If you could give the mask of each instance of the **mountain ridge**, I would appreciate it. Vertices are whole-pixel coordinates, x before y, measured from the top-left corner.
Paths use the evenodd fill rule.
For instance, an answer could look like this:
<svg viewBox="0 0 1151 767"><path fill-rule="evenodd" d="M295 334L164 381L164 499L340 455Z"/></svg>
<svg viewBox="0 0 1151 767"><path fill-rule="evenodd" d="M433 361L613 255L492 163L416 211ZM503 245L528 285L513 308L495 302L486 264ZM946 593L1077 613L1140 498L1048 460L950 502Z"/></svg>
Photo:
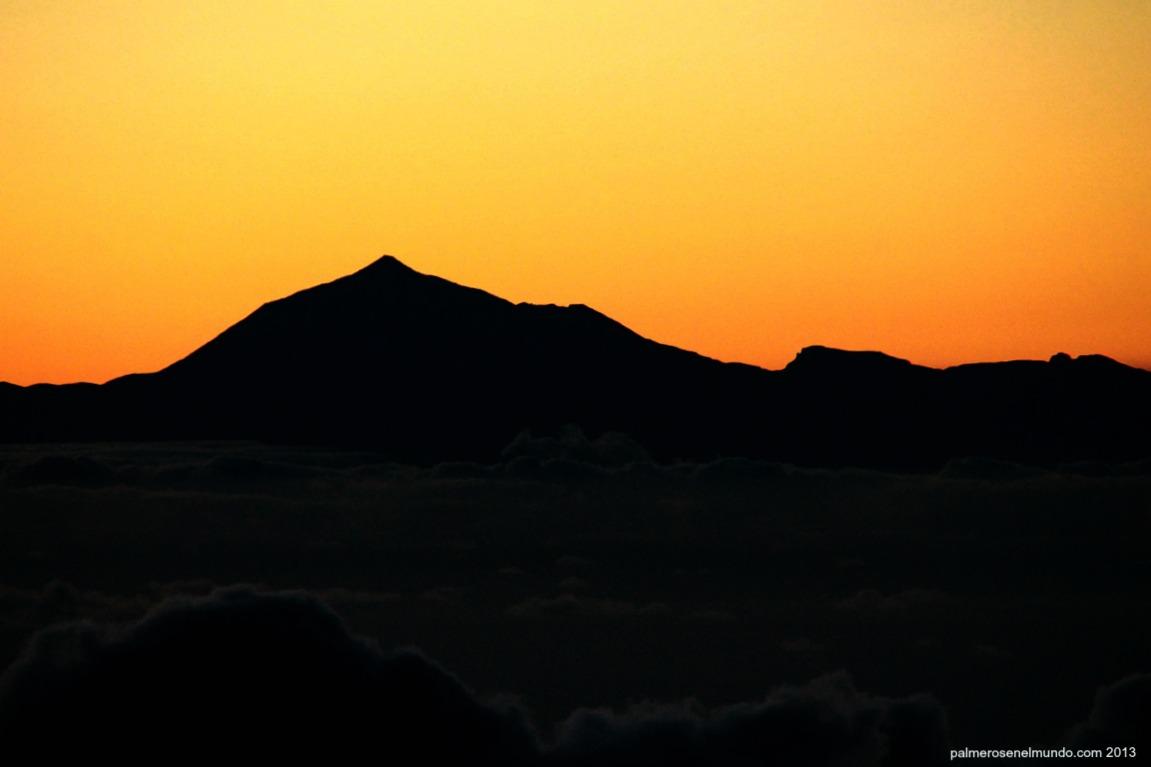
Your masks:
<svg viewBox="0 0 1151 767"><path fill-rule="evenodd" d="M385 254L352 273L296 291L285 296L265 302L243 319L229 327L190 353L159 370L148 373L130 373L110 379L102 385L125 379L165 372L186 361L242 323L292 300L307 297L319 291L385 275L389 279L421 280L429 284L467 292L476 297L536 311L561 310L595 317L639 338L673 348L680 348L644 337L618 321L583 303L566 304L521 302L513 303L482 289L458 284L437 276L418 272L393 255ZM870 365L883 362L929 370L951 370L976 366L990 366L1023 363L1048 363L1105 364L1142 372L1151 372L1100 354L1071 355L1061 352L1055 353L1047 360L1020 359L964 362L937 368L913 362L878 350L860 349L845 349L819 344L803 346L783 368L773 369L741 361L716 361L722 364L735 365L771 372L779 372L808 366L814 362L821 365L829 363L852 364L866 361ZM51 384L37 383L22 385L0 380L0 386L25 389L38 386L66 386L92 383L85 381ZM679 349L707 359L715 359L687 349Z"/></svg>
<svg viewBox="0 0 1151 767"><path fill-rule="evenodd" d="M780 371L727 362L654 341L586 305L513 303L488 292L418 272L392 256L383 256L355 272L266 303L186 356L155 372L123 376L102 384L0 386L0 441L236 439L344 444L375 448L399 460L491 459L524 430L557 430L574 424L593 436L610 431L628 433L660 460L742 455L816 465L863 465L900 468L933 466L956 456L979 455L1030 461L1118 459L1151 455L1151 374L1099 355L958 365L937 370L880 352L806 346Z"/></svg>

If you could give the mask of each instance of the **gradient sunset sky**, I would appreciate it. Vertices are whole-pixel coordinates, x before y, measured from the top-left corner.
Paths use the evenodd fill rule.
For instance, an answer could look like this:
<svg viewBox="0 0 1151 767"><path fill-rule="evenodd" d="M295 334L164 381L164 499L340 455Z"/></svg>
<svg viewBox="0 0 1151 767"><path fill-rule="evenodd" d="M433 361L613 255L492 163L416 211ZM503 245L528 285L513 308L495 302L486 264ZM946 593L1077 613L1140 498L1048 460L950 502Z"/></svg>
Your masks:
<svg viewBox="0 0 1151 767"><path fill-rule="evenodd" d="M389 252L415 268L520 301L589 304L647 336L723 359L780 367L806 344L878 349L928 365L1093 352L1151 368L1151 3L1134 0L992 0L964 2L820 2L800 0L240 2L0 0L0 379L20 383L92 380L158 369L178 359L270 299L346 274Z"/></svg>

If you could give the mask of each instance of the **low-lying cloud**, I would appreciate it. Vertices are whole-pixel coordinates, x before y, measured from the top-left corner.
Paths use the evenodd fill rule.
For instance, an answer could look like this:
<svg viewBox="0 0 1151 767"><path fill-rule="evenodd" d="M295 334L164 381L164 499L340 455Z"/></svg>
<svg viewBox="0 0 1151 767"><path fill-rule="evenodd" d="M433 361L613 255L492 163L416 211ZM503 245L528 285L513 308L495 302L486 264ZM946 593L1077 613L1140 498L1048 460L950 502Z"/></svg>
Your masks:
<svg viewBox="0 0 1151 767"><path fill-rule="evenodd" d="M239 756L339 759L352 756L433 764L567 765L731 765L775 763L794 765L928 765L942 760L948 742L944 709L929 695L894 699L861 693L842 672L800 686L780 687L758 701L708 709L695 702L637 705L623 710L577 709L545 737L540 737L525 710L496 698L483 698L417 650L384 651L375 641L353 634L322 601L301 592L260 593L248 588L231 588L203 597L170 597L138 621L119 627L89 623L67 623L37 633L22 655L0 678L0 739L6 748L43 758L98 755L151 763L192 756L216 760Z"/></svg>

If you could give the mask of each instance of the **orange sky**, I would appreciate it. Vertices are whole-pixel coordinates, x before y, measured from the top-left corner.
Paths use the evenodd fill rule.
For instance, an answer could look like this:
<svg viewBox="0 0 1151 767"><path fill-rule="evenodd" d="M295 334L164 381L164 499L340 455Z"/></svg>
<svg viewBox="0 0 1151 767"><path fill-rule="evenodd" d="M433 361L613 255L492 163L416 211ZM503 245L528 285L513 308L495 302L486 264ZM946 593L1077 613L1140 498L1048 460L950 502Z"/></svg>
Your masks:
<svg viewBox="0 0 1151 767"><path fill-rule="evenodd" d="M95 380L160 368L191 351L263 302L354 270L387 252L412 266L519 301L588 303L650 337L725 359L782 367L804 344L876 348L926 364L1095 352L1151 368L1151 3L1108 0L918 3L785 0L298 2L225 2L0 0L0 379L16 382Z"/></svg>

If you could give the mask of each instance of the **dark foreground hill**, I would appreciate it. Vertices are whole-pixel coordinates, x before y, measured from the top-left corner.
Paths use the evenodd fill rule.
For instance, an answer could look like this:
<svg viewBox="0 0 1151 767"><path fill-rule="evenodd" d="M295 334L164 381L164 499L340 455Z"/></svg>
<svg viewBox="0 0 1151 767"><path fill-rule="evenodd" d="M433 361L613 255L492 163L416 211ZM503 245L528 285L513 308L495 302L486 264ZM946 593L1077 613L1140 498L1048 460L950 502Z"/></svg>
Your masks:
<svg viewBox="0 0 1151 767"><path fill-rule="evenodd" d="M1128 459L1151 455L1151 374L1099 356L958 366L940 371L881 354L807 347L781 372L722 362L643 338L587 306L514 304L487 293L414 271L388 256L354 274L265 305L192 354L157 373L126 376L103 384L0 386L0 441L249 439L368 447L402 461L489 460L525 429L541 434L575 425L592 437L608 432L625 433L658 459L752 456L805 464L929 468L961 455L1046 463Z"/></svg>

